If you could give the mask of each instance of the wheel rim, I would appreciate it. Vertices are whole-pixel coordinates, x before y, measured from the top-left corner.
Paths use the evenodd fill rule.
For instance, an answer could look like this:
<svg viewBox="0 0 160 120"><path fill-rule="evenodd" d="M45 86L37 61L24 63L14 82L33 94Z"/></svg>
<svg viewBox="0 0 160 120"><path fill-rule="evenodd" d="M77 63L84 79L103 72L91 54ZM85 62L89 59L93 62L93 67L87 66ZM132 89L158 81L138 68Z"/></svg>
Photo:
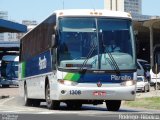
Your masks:
<svg viewBox="0 0 160 120"><path fill-rule="evenodd" d="M49 85L47 85L46 94L46 99L47 105L50 105L51 104L50 95L50 90Z"/></svg>

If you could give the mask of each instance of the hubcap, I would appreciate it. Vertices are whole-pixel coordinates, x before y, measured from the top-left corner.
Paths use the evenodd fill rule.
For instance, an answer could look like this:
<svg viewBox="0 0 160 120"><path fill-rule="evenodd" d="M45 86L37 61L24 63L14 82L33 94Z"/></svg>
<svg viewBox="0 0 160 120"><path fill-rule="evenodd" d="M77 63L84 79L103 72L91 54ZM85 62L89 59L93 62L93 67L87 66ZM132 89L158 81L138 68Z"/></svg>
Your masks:
<svg viewBox="0 0 160 120"><path fill-rule="evenodd" d="M49 104L51 103L50 96L50 89L47 85L46 97L46 101L48 105Z"/></svg>

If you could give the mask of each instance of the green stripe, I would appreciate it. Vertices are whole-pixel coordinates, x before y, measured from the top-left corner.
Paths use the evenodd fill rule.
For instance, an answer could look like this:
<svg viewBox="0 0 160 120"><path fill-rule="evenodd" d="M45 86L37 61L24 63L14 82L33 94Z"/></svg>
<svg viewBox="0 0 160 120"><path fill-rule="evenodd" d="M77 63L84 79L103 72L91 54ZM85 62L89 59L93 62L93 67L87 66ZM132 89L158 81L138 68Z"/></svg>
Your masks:
<svg viewBox="0 0 160 120"><path fill-rule="evenodd" d="M76 73L67 73L67 74L64 78L64 80L68 80L77 82L80 78L80 74Z"/></svg>
<svg viewBox="0 0 160 120"><path fill-rule="evenodd" d="M21 74L23 79L25 76L26 64L24 61L22 64L22 73Z"/></svg>

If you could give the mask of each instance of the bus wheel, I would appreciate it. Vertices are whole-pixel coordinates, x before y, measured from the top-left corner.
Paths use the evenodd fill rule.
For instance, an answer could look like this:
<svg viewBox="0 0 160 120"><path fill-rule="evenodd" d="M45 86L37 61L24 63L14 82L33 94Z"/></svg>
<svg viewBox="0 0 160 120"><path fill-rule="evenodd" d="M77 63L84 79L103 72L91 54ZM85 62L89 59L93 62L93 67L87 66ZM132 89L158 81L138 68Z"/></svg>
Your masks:
<svg viewBox="0 0 160 120"><path fill-rule="evenodd" d="M25 106L31 106L32 104L32 100L28 98L27 85L25 83L24 90L24 96Z"/></svg>
<svg viewBox="0 0 160 120"><path fill-rule="evenodd" d="M156 84L155 82L154 89L157 90L155 89L159 90L160 88L160 83L157 83L157 87L156 88Z"/></svg>
<svg viewBox="0 0 160 120"><path fill-rule="evenodd" d="M58 109L60 105L60 102L59 101L51 100L50 97L50 88L48 83L46 86L45 94L46 104L48 109Z"/></svg>
<svg viewBox="0 0 160 120"><path fill-rule="evenodd" d="M110 111L118 111L120 107L121 103L121 100L107 100L106 102L106 106L109 112Z"/></svg>

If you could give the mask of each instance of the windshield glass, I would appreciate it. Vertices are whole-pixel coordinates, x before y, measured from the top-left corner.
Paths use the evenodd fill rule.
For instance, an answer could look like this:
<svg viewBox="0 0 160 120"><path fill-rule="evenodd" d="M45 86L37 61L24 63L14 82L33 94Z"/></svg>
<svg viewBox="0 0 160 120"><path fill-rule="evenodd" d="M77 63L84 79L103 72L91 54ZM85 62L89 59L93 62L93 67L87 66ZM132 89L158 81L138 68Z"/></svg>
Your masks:
<svg viewBox="0 0 160 120"><path fill-rule="evenodd" d="M101 18L73 18L68 17L64 18L60 18L59 21L59 38L58 45L59 43L58 51L58 55L59 67L69 69L78 69L83 67L89 69L113 70L114 70L114 63L116 63L119 69L125 70L128 69L134 69L136 68L135 63L135 59L133 33L130 20L121 19ZM112 60L108 54L110 52L113 58ZM113 64L113 60L115 61Z"/></svg>
<svg viewBox="0 0 160 120"><path fill-rule="evenodd" d="M8 61L2 61L1 72L1 76L6 78L11 79L18 78L18 62Z"/></svg>
<svg viewBox="0 0 160 120"><path fill-rule="evenodd" d="M143 82L143 78L141 77L137 77L137 81L139 82Z"/></svg>

